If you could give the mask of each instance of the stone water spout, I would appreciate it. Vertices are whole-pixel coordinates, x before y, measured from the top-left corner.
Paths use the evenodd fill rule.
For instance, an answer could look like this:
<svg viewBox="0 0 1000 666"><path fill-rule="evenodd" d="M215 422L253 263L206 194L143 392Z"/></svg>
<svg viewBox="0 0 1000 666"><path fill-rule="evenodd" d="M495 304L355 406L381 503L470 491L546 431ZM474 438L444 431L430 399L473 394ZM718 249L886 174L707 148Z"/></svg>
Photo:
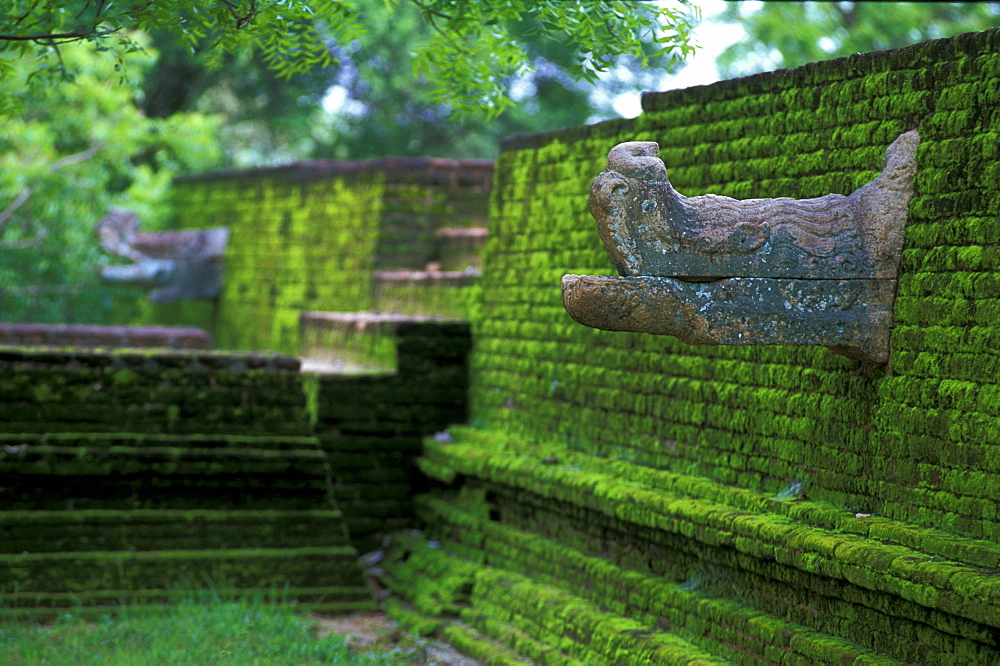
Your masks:
<svg viewBox="0 0 1000 666"><path fill-rule="evenodd" d="M918 134L914 130L900 135L887 149L880 176L848 195L833 194L811 199L782 198L738 200L712 194L687 198L672 188L655 142L620 143L608 155L607 168L592 184L589 205L610 258L622 277L565 275L562 282L565 309L577 322L600 329L672 335L691 344L782 344L826 346L833 351L874 364L888 361L893 299L914 173Z"/></svg>
<svg viewBox="0 0 1000 666"><path fill-rule="evenodd" d="M179 299L204 299L217 297L221 290L223 274L222 260L228 240L229 230L224 227L201 230L149 233L138 232L138 218L133 212L122 209L113 209L96 224L96 231L102 246L107 253L131 260L131 264L103 266L100 274L105 281L135 285L150 290L149 299L156 303L164 303Z"/></svg>

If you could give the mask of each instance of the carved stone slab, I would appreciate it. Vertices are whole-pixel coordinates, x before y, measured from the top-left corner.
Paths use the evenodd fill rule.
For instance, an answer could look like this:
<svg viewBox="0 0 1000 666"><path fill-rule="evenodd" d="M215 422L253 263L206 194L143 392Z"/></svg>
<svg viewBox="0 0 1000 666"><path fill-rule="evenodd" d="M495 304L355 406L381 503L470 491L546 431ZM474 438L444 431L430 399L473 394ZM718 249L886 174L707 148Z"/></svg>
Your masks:
<svg viewBox="0 0 1000 666"><path fill-rule="evenodd" d="M848 195L833 194L811 199L784 198L737 200L712 194L687 198L672 188L654 142L621 143L609 152L608 167L593 183L589 204L601 238L622 278L566 275L563 280L564 304L568 313L580 323L602 329L672 335L692 344L776 344L823 345L838 353L875 364L888 361L893 299L912 186L919 136L913 131L902 134L887 148L880 176Z"/></svg>
<svg viewBox="0 0 1000 666"><path fill-rule="evenodd" d="M100 274L105 281L136 285L150 290L149 299L156 303L166 303L180 298L193 299L215 298L221 292L223 276L222 260L228 241L229 230L224 227L209 229L172 232L144 233L138 232L138 218L133 212L122 209L114 209L97 223L96 232L105 251L132 261L131 264L103 266Z"/></svg>
<svg viewBox="0 0 1000 666"><path fill-rule="evenodd" d="M789 344L826 346L855 359L872 363L884 363L885 346L893 321L891 306L893 283L887 280L842 280L824 281L760 278L732 278L706 283L694 283L672 278L650 277L616 277L567 275L562 280L564 307L578 323L605 330L641 332L674 336L686 343L697 345L766 345Z"/></svg>
<svg viewBox="0 0 1000 666"><path fill-rule="evenodd" d="M685 198L670 185L655 142L630 142L617 145L608 155L608 169L593 182L589 204L605 246L620 274L706 278L742 276L823 279L873 277L895 279L915 170L915 156L919 139L915 130L900 136L888 147L880 176L847 196L838 194L803 200L787 198L737 200L712 194Z"/></svg>

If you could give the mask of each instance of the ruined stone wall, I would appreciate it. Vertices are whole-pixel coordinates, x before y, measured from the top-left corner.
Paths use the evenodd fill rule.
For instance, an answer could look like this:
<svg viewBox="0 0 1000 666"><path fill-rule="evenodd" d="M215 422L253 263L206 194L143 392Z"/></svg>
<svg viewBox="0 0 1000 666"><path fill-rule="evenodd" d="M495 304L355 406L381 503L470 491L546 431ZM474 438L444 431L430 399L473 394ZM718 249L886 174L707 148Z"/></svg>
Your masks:
<svg viewBox="0 0 1000 666"><path fill-rule="evenodd" d="M296 358L271 354L149 350L93 350L47 347L0 347L0 576L1 615L51 615L69 607L143 606L165 602L175 586L215 588L240 593L285 590L286 598L309 608L332 611L371 608L372 602L341 514L331 497L328 465L312 427Z"/></svg>
<svg viewBox="0 0 1000 666"><path fill-rule="evenodd" d="M387 334L396 346L394 369L360 375L299 373L300 359L276 354L198 351L0 346L0 615L53 615L70 606L91 610L126 603L136 607L165 602L178 585L244 593L274 592L300 608L331 612L376 608L357 556L381 546L383 535L413 526L413 492L428 487L414 465L424 438L465 419L469 324L397 321Z"/></svg>
<svg viewBox="0 0 1000 666"><path fill-rule="evenodd" d="M395 613L424 630L440 629L475 653L543 663L670 663L695 657L788 663L845 663L860 658L929 663L989 663L1000 654L1000 396L997 347L1000 303L1000 31L995 30L645 97L638 118L507 141L499 160L471 364L471 427L452 429L453 442L427 441L421 468L450 488L425 496L418 505L427 534L398 540L388 569ZM872 370L816 347L692 347L667 337L598 331L575 324L563 311L559 286L562 274L614 274L586 207L588 188L614 144L628 140L658 141L672 184L685 195L712 193L739 198L847 194L877 175L886 146L903 131L916 128L921 138L897 299L890 365Z"/></svg>
<svg viewBox="0 0 1000 666"><path fill-rule="evenodd" d="M464 314L468 308L470 285L462 284L445 298L434 289L407 289L408 281L380 280L377 273L388 271L425 271L428 265L448 267L455 260L439 230L480 226L486 217L493 163L486 161L389 158L359 162L310 162L282 167L220 173L180 179L174 189L175 229L227 225L231 235L224 259L224 288L215 303L190 301L151 308L151 322L202 326L214 334L219 349L269 349L287 353L299 353L299 314L309 310L340 311L380 310L413 313ZM446 304L453 310L437 312Z"/></svg>
<svg viewBox="0 0 1000 666"><path fill-rule="evenodd" d="M331 468L334 499L344 516L352 541L361 554L383 547L383 537L414 526L413 496L428 489L428 481L417 469L415 462L421 452L423 437L446 433L449 426L467 421L468 357L471 341L469 324L400 321L384 333L395 345L395 367L379 372L356 374L316 374L315 431Z"/></svg>

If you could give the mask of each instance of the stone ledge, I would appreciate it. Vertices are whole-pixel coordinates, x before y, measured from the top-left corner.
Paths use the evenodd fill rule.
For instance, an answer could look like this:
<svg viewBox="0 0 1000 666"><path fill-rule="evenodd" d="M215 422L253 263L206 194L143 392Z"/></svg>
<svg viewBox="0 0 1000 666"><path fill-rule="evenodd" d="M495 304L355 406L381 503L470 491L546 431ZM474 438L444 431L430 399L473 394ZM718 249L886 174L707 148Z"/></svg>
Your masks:
<svg viewBox="0 0 1000 666"><path fill-rule="evenodd" d="M783 278L735 277L706 282L689 282L669 277L624 277L565 275L562 280L564 308L577 323L608 331L627 331L673 336L691 345L804 345L823 346L855 359L871 363L886 363L889 357L889 336L893 320L891 305L895 281L876 279L807 280Z"/></svg>
<svg viewBox="0 0 1000 666"><path fill-rule="evenodd" d="M476 227L460 227L456 228L441 228L436 231L439 236L450 239L484 239L488 237L489 233L488 228Z"/></svg>
<svg viewBox="0 0 1000 666"><path fill-rule="evenodd" d="M0 528L6 537L0 541L0 552L11 554L26 552L35 553L105 551L123 549L139 551L176 550L194 548L201 549L326 547L348 545L348 540L341 530L345 516L338 510L210 509L86 509L58 510L33 510L0 511Z"/></svg>
<svg viewBox="0 0 1000 666"><path fill-rule="evenodd" d="M597 458L550 445L543 452L515 439L453 426L451 443L426 440L422 470L448 483L458 474L494 481L604 513L635 524L686 535L707 545L730 547L757 558L775 560L809 573L848 582L995 628L1000 627L1000 591L999 546L899 523L888 529L885 520L876 520L867 528L868 519L845 512L830 526L834 509L812 502L783 501L747 490L723 486L711 481ZM958 539L970 546L963 551L972 561L945 560L937 553L954 552L953 541ZM918 548L901 544L916 530L928 533ZM483 445L496 438L504 438L505 451L493 453ZM874 525L880 525L879 538L868 535ZM788 505L806 505L790 510ZM821 518L826 526L816 526Z"/></svg>
<svg viewBox="0 0 1000 666"><path fill-rule="evenodd" d="M273 352L252 352L147 348L115 348L99 347L84 349L67 346L20 346L0 344L0 366L23 364L43 366L100 368L158 370L164 367L197 370L220 370L242 372L249 370L260 370L281 373L298 373L300 362L298 358Z"/></svg>
<svg viewBox="0 0 1000 666"><path fill-rule="evenodd" d="M76 525L110 525L117 526L140 523L146 525L164 524L168 525L206 523L246 523L257 524L271 522L286 521L290 519L316 521L342 518L341 511L334 509L246 509L230 510L200 509L182 510L160 509L86 509L73 511L53 510L28 510L0 511L0 526L31 527L45 524Z"/></svg>
<svg viewBox="0 0 1000 666"><path fill-rule="evenodd" d="M177 598L173 590L147 589L113 589L90 592L68 593L27 592L11 593L3 595L11 604L0 608L0 618L33 619L47 619L71 610L75 616L90 616L107 615L109 608L119 607L124 599L130 608L139 611L160 611L163 605ZM377 604L370 598L369 588L360 586L281 587L282 598L294 600L294 607L298 612L339 613L374 610ZM216 587L217 592L225 598L254 597L271 591L254 588L237 589L224 587Z"/></svg>
<svg viewBox="0 0 1000 666"><path fill-rule="evenodd" d="M387 555L385 583L412 602L411 606L391 597L388 612L410 626L428 631L459 626L480 632L538 663L558 663L575 658L590 663L725 663L723 655L729 650L744 655L747 641L784 659L809 658L825 663L858 663L854 660L878 660L875 654L844 640L724 599L716 599L656 576L635 572L531 534L482 519L473 512L447 506L446 502L431 499L424 502L425 518L434 517L445 532L468 534L482 531L477 540L484 550L472 553L467 543L426 541L416 534L395 537ZM560 573L586 571L601 582L595 587L566 587L574 583L555 574L526 576L502 565L505 546L518 551L533 562L553 564ZM628 610L606 605L605 585L628 593ZM694 638L706 622L722 622L713 636ZM474 653L486 659L492 650L488 649ZM641 598L656 597L648 609ZM457 610L460 622L449 616ZM650 613L661 616L658 621L650 618ZM436 607L435 598L445 602Z"/></svg>
<svg viewBox="0 0 1000 666"><path fill-rule="evenodd" d="M494 168L494 160L480 159L460 159L413 157L386 157L365 160L347 161L314 160L297 162L286 165L234 170L224 170L194 175L183 175L174 179L179 183L203 182L218 180L230 180L249 181L272 178L293 182L326 179L333 177L349 179L375 175L384 176L388 184L420 184L464 186L477 185L489 188Z"/></svg>
<svg viewBox="0 0 1000 666"><path fill-rule="evenodd" d="M321 375L367 375L382 376L406 369L423 366L423 370L430 370L423 361L439 355L442 350L450 350L445 356L465 355L468 351L469 325L464 319L434 315L421 316L367 311L355 312L332 312L310 311L300 313L300 327L302 342L303 372ZM414 339L425 339L422 344Z"/></svg>
<svg viewBox="0 0 1000 666"><path fill-rule="evenodd" d="M116 326L16 323L0 323L0 345L39 345L93 347L167 347L185 349L211 349L213 337L204 330L192 327L156 326Z"/></svg>
<svg viewBox="0 0 1000 666"><path fill-rule="evenodd" d="M414 271L375 271L372 276L374 282L396 282L430 284L445 286L464 286L473 284L476 278L480 277L482 273L479 269L469 269L461 271L442 271L436 270Z"/></svg>
<svg viewBox="0 0 1000 666"><path fill-rule="evenodd" d="M374 605L356 562L357 552L353 546L334 547L254 548L203 550L113 551L0 554L0 587L5 603L0 615L20 617L26 615L46 615L59 608L97 607L120 604L122 599L157 603L185 582L211 580L222 590L257 594L280 590L289 601L297 600L296 591L308 602L327 602L347 597L348 605L370 608ZM320 594L312 594L319 587Z"/></svg>
<svg viewBox="0 0 1000 666"><path fill-rule="evenodd" d="M464 323L461 319L433 316L416 316L391 313L385 313L364 311L356 312L338 312L308 311L300 313L300 322L323 323L335 326L354 327L358 332L365 331L370 327L374 327L381 332L383 326L391 330L398 324L409 323Z"/></svg>
<svg viewBox="0 0 1000 666"><path fill-rule="evenodd" d="M0 454L14 452L36 446L102 448L127 447L134 450L146 446L182 449L186 447L209 450L223 450L227 448L250 449L311 449L317 446L318 439L314 436L213 434L168 434L100 431L83 433L65 432L25 433L0 433Z"/></svg>

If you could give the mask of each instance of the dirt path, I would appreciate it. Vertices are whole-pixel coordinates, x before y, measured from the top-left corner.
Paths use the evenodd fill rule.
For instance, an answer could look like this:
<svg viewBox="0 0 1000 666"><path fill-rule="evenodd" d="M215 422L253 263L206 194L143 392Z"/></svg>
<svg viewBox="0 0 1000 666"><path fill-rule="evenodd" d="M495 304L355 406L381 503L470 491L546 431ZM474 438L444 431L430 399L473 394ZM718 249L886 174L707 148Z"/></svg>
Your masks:
<svg viewBox="0 0 1000 666"><path fill-rule="evenodd" d="M479 666L480 662L464 656L447 644L432 640L413 636L404 632L396 622L379 612L357 613L345 616L325 616L314 614L309 614L317 623L320 636L333 632L343 635L352 651L359 653L380 654L389 654L395 652L414 655L406 664L413 665L461 666Z"/></svg>

